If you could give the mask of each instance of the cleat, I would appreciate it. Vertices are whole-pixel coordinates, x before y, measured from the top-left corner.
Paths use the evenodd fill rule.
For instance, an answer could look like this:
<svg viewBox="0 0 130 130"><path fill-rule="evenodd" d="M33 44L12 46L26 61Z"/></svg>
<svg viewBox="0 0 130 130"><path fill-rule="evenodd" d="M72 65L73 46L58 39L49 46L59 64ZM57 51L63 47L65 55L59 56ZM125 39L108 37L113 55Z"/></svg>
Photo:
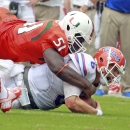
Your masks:
<svg viewBox="0 0 130 130"><path fill-rule="evenodd" d="M102 96L105 94L103 90L102 89L98 89L95 94L95 95Z"/></svg>
<svg viewBox="0 0 130 130"><path fill-rule="evenodd" d="M130 92L126 92L122 95L126 97L130 97Z"/></svg>
<svg viewBox="0 0 130 130"><path fill-rule="evenodd" d="M0 106L1 110L5 113L5 112L10 111L10 110L12 106L12 102L16 99L20 97L18 96L20 96L22 91L20 87L15 87L15 88L8 90L7 91L8 95L7 98L1 99L0 100Z"/></svg>
<svg viewBox="0 0 130 130"><path fill-rule="evenodd" d="M120 94L121 93L122 85L121 84L113 83L113 84L109 86L109 89L108 94Z"/></svg>

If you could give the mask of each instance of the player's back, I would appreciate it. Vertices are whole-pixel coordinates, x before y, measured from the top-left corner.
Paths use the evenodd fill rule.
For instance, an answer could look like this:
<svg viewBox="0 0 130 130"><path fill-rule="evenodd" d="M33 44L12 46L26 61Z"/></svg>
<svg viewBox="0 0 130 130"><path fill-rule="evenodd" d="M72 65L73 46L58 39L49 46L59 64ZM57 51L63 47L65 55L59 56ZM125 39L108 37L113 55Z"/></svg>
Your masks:
<svg viewBox="0 0 130 130"><path fill-rule="evenodd" d="M34 67L31 67L28 74L28 79L31 91L35 102L39 108L44 110L49 109L53 109L63 104L64 102L64 98L63 85L63 81L62 81L56 76L51 72L47 65L48 64L45 64Z"/></svg>
<svg viewBox="0 0 130 130"><path fill-rule="evenodd" d="M45 64L34 67L30 67L32 68L29 70L28 78L31 91L32 92L35 103L37 104L39 108L44 110L47 109L53 109L63 104L64 102L64 94L63 81L56 76L56 75L51 72L47 65L48 64ZM87 54L85 54L86 62L85 67L82 61L82 59L80 59L80 56L82 56L82 53L78 53L79 58L81 62L80 63L76 61L75 54L70 54L64 58L65 62L66 63L73 69L78 73L85 77L86 78L91 82L93 82L95 79L96 74L96 70L95 66L93 66L94 59L89 55ZM83 67L85 72L87 68L87 72L88 72L86 76L84 75L83 75L81 67L82 69Z"/></svg>
<svg viewBox="0 0 130 130"><path fill-rule="evenodd" d="M67 39L63 31L58 24L58 23L53 20L44 21L35 23L26 23L26 21L15 19L17 20L12 20L7 22L3 22L1 26L0 27L0 59L10 59L16 62L26 61L30 61L33 65L33 63L37 63L41 64L45 62L41 60L43 57L43 52L48 48L54 48L63 56L67 55L68 53L68 44Z"/></svg>

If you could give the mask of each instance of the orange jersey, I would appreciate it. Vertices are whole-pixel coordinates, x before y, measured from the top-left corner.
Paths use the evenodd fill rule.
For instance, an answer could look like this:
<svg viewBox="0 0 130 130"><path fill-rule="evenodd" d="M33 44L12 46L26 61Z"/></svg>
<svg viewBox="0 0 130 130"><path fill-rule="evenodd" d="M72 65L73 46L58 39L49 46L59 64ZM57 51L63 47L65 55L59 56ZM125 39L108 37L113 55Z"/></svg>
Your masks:
<svg viewBox="0 0 130 130"><path fill-rule="evenodd" d="M44 60L40 60L44 58L43 53L46 49L50 48L54 48L60 55L64 57L65 56L68 54L68 44L67 39L65 35L63 29L62 31L59 25L56 21L52 20L42 22L30 23L26 23L26 21L20 20L16 20L16 18L13 22L13 20L7 22L3 22L3 23L0 27L0 59L10 59L14 61L15 62L19 62L28 61L33 64L36 63L40 64L44 63Z"/></svg>

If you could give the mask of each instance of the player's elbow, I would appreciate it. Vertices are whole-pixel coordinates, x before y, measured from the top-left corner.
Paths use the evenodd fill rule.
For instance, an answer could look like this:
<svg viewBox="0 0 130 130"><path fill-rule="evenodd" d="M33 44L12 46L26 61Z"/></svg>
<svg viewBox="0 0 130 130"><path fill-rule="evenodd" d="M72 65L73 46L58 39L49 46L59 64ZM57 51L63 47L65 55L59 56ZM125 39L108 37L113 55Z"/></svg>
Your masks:
<svg viewBox="0 0 130 130"><path fill-rule="evenodd" d="M63 63L55 64L53 64L49 65L50 70L55 74L57 74L61 69L64 65L64 61Z"/></svg>
<svg viewBox="0 0 130 130"><path fill-rule="evenodd" d="M49 67L51 71L55 74L59 71L60 67L58 66L52 66L54 67Z"/></svg>

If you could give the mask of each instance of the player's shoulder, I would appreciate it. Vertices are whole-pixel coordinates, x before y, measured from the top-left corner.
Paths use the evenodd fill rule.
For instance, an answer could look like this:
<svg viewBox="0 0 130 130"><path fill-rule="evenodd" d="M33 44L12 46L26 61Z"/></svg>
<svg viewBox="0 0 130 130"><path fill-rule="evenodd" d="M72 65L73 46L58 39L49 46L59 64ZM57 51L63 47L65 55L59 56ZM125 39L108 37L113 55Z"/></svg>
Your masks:
<svg viewBox="0 0 130 130"><path fill-rule="evenodd" d="M52 32L51 33L56 36L59 37L65 37L66 39L66 36L64 32L61 28L59 24L59 21L57 20L53 20L52 23L52 27L51 28ZM50 22L52 21L47 21Z"/></svg>
<svg viewBox="0 0 130 130"><path fill-rule="evenodd" d="M90 74L91 71L91 73L95 72L96 67L96 63L94 59L90 54L86 53L82 53L80 54L84 57L86 66L87 66L87 70Z"/></svg>
<svg viewBox="0 0 130 130"><path fill-rule="evenodd" d="M79 62L82 61L87 63L92 62L96 63L95 62L95 61L93 57L89 54L81 52L82 53L69 54L69 55L72 60L75 59Z"/></svg>
<svg viewBox="0 0 130 130"><path fill-rule="evenodd" d="M79 65L80 69L84 75L84 76L91 73L91 74L94 73L95 73L96 67L96 63L93 57L90 55L86 53L78 53L74 54L69 54L69 55L73 62L77 67L77 69Z"/></svg>

